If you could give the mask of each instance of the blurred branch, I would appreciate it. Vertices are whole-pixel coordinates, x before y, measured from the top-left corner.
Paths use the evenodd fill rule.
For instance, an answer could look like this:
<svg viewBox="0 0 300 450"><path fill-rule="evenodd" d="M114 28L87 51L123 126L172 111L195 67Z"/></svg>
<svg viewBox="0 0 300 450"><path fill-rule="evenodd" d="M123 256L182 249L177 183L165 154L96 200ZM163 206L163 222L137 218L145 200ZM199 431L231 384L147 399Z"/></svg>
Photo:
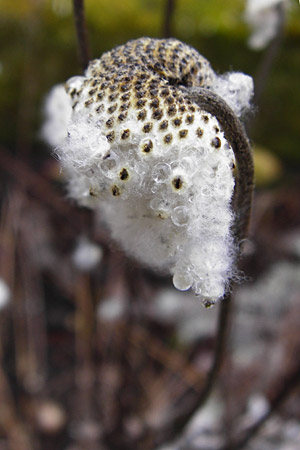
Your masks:
<svg viewBox="0 0 300 450"><path fill-rule="evenodd" d="M86 273L82 273L77 275L74 285L74 297L76 304L75 329L76 367L76 407L74 410L73 420L77 423L77 431L74 437L78 444L79 448L87 450L100 450L100 444L98 442L101 436L101 425L95 416L94 403L96 372L94 357L95 333L95 314L92 289L90 276ZM90 427L90 433L84 432L85 427Z"/></svg>
<svg viewBox="0 0 300 450"><path fill-rule="evenodd" d="M161 430L161 433L156 433L156 444L162 444L171 439L174 439L174 429L177 436L181 435L183 429L195 412L203 406L209 397L217 379L221 367L224 360L227 341L228 326L230 317L231 307L231 302L230 293L221 301L218 321L216 341L212 364L206 376L206 379L200 390L199 394L195 396L195 393L190 390L179 401L176 409L178 412L174 417L170 426ZM201 373L199 381L203 383L203 376Z"/></svg>
<svg viewBox="0 0 300 450"><path fill-rule="evenodd" d="M164 16L163 29L163 36L164 38L168 38L172 36L172 20L174 15L175 5L175 0L166 0Z"/></svg>
<svg viewBox="0 0 300 450"><path fill-rule="evenodd" d="M42 33L43 21L42 17L45 13L45 2L35 1L27 1L29 8L32 8L32 14L24 16L22 22L22 65L20 68L21 73L20 82L20 91L18 97L18 108L16 116L16 151L25 158L29 158L32 148L33 139L35 132L35 117L39 101L39 90L41 86L41 78L42 74L40 62L41 41L40 37Z"/></svg>
<svg viewBox="0 0 300 450"><path fill-rule="evenodd" d="M0 426L5 432L8 438L9 446L10 450L30 450L34 449L31 437L21 420L19 419L15 405L13 395L11 391L9 383L5 374L2 368L2 362L0 357Z"/></svg>
<svg viewBox="0 0 300 450"><path fill-rule="evenodd" d="M148 353L151 358L159 362L171 372L181 376L186 385L198 392L200 391L202 382L203 384L204 379L194 365L188 363L184 357L178 352L167 347L157 338L140 326L133 326L132 335L130 338L130 343L135 346L142 347Z"/></svg>
<svg viewBox="0 0 300 450"><path fill-rule="evenodd" d="M77 38L78 50L79 55L80 63L84 71L87 67L90 59L90 54L88 42L87 31L85 20L84 5L84 0L73 0L73 8Z"/></svg>
<svg viewBox="0 0 300 450"><path fill-rule="evenodd" d="M18 408L16 408L15 397L10 385L9 380L5 371L5 351L2 340L1 338L0 345L0 422L1 438L3 430L9 444L9 448L12 450L28 450L33 449L33 445L32 438L24 425L22 418L18 414ZM1 327L3 325L0 321Z"/></svg>
<svg viewBox="0 0 300 450"><path fill-rule="evenodd" d="M279 3L276 7L277 17L278 15L277 23L277 27L276 34L274 38L267 47L264 53L256 74L254 78L254 87L255 85L253 102L255 106L259 106L263 92L265 89L271 71L279 51L283 38L284 34L285 12L285 8L283 3ZM256 117L253 116L252 120L249 121L247 125L247 130L250 132L253 128L255 123Z"/></svg>
<svg viewBox="0 0 300 450"><path fill-rule="evenodd" d="M43 177L33 171L29 165L24 162L19 158L12 156L9 151L0 145L0 167L16 180L15 181L25 189L30 191L38 198L56 210L56 212L63 215L68 214L67 210L69 207L62 199L59 195L55 193L49 182Z"/></svg>
<svg viewBox="0 0 300 450"><path fill-rule="evenodd" d="M295 369L285 377L282 381L281 387L276 389L276 394L270 401L270 406L267 412L263 415L249 428L241 433L242 435L220 449L218 450L240 450L244 448L246 444L255 437L265 423L283 404L294 390L299 387L300 383L300 369L299 364L296 369Z"/></svg>
<svg viewBox="0 0 300 450"><path fill-rule="evenodd" d="M10 176L14 178L15 182L37 199L44 205L52 210L70 225L71 229L79 233L86 232L88 225L85 219L89 220L90 216L87 214L87 210L80 210L70 205L70 203L64 201L63 196L59 195L59 194L52 185L50 180L36 172L26 163L19 158L12 156L6 148L0 144L0 168ZM108 236L105 230L98 228L96 233L97 241L104 245L106 245L108 241Z"/></svg>
<svg viewBox="0 0 300 450"><path fill-rule="evenodd" d="M257 106L261 98L262 93L264 90L270 73L281 45L284 33L285 13L285 8L282 2L276 6L276 10L278 17L277 28L275 38L271 42L264 53L263 58L256 74L255 79L255 85L254 102Z"/></svg>
<svg viewBox="0 0 300 450"><path fill-rule="evenodd" d="M22 310L22 315L16 318L15 330L21 322L24 328L24 336L19 336L23 341L24 351L17 357L18 361L22 361L22 385L32 394L36 394L40 393L45 385L48 376L47 357L47 338L44 289L39 265L34 263L33 256L37 250L38 244L35 238L36 234L36 229L40 224L35 219L33 212L28 218L23 213L26 208L30 209L30 203L21 197L20 211L16 213L16 220L18 213L19 218L18 222L15 226L17 238L17 252L19 261L26 261L28 264L20 264L18 281L21 285L18 302L20 303L20 313Z"/></svg>
<svg viewBox="0 0 300 450"><path fill-rule="evenodd" d="M74 219L74 212L71 208L53 188L48 180L37 173L27 164L20 159L11 155L4 147L0 145L0 168L9 174L23 189L28 191L43 203L49 207L55 210L55 212L61 216L71 224L71 226L79 231L81 231L80 221Z"/></svg>

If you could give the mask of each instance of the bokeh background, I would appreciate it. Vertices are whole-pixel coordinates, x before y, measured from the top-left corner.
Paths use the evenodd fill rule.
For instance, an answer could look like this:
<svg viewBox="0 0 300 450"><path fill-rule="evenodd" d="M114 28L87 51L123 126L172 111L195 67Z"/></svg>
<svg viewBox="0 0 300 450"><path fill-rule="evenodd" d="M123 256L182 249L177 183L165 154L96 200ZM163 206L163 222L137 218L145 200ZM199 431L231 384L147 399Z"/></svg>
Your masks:
<svg viewBox="0 0 300 450"><path fill-rule="evenodd" d="M115 450L185 449L212 450L245 448L256 450L298 450L300 440L300 356L300 57L300 9L298 1L291 0L287 9L283 33L268 73L261 72L271 47L258 51L251 50L246 43L251 31L244 21L245 2L241 0L176 0L171 19L171 35L193 46L208 59L217 72L241 71L254 77L262 92L246 122L254 152L257 184L250 235L241 264L241 281L234 291L228 349L218 381L209 400L200 408L201 392L215 347L218 309L204 310L192 295L175 291L169 278L150 271L129 260L109 238L107 231L97 223L91 211L79 208L66 198L63 176L50 148L42 141L40 131L43 120L43 101L52 86L82 72L79 64L71 0L0 0L0 190L1 197L0 252L0 450ZM94 58L117 45L142 36L165 37L167 0L86 0L85 11L91 53ZM248 442L237 446L236 440L268 412L283 391L278 407L262 427L252 432ZM191 411L198 411L190 422Z"/></svg>

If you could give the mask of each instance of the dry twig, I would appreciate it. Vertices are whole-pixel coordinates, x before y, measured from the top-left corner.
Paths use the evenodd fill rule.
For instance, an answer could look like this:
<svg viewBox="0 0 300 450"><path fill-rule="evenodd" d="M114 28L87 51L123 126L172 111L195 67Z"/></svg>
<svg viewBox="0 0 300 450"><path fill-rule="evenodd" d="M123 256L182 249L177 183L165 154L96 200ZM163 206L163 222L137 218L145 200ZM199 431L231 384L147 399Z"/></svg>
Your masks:
<svg viewBox="0 0 300 450"><path fill-rule="evenodd" d="M163 37L168 38L172 37L172 21L174 14L176 1L174 0L166 0L164 17L163 30Z"/></svg>
<svg viewBox="0 0 300 450"><path fill-rule="evenodd" d="M259 418L251 427L244 431L240 433L240 436L231 441L231 443L220 448L219 450L240 450L244 448L246 444L255 437L265 423L283 404L287 400L290 395L295 389L299 387L300 383L300 368L298 365L297 368L285 377L282 381L281 387L277 392L275 396L270 400L270 404L269 408L266 413Z"/></svg>
<svg viewBox="0 0 300 450"><path fill-rule="evenodd" d="M73 7L75 23L77 38L78 50L80 63L84 71L87 67L90 59L90 55L88 43L87 30L85 21L84 4L84 0L73 0Z"/></svg>

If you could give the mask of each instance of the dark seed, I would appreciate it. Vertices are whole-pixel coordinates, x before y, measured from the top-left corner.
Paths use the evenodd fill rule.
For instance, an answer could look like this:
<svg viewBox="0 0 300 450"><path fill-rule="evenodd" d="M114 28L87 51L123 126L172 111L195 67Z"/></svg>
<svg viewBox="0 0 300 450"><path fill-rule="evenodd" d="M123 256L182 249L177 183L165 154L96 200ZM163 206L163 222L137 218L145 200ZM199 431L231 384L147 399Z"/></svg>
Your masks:
<svg viewBox="0 0 300 450"><path fill-rule="evenodd" d="M194 121L194 116L192 115L187 115L186 119L186 123L188 124L192 124Z"/></svg>
<svg viewBox="0 0 300 450"><path fill-rule="evenodd" d="M121 91L125 92L129 90L130 88L130 84L124 84L122 85L121 86Z"/></svg>
<svg viewBox="0 0 300 450"><path fill-rule="evenodd" d="M221 140L217 137L215 138L211 141L211 145L216 148L220 148L221 146Z"/></svg>
<svg viewBox="0 0 300 450"><path fill-rule="evenodd" d="M172 143L171 142L173 138L172 134L167 134L166 136L165 134L164 141L166 144Z"/></svg>
<svg viewBox="0 0 300 450"><path fill-rule="evenodd" d="M179 133L179 137L181 138L185 138L188 134L188 130L180 130Z"/></svg>
<svg viewBox="0 0 300 450"><path fill-rule="evenodd" d="M151 140L147 141L149 142L144 143L143 147L142 149L144 153L148 153L152 150L153 146L153 144Z"/></svg>
<svg viewBox="0 0 300 450"><path fill-rule="evenodd" d="M116 103L115 105L114 105L110 107L109 107L107 111L109 111L107 112L111 114L116 110L117 106Z"/></svg>
<svg viewBox="0 0 300 450"><path fill-rule="evenodd" d="M118 96L115 92L114 94L112 94L109 96L109 100L112 101L114 101Z"/></svg>
<svg viewBox="0 0 300 450"><path fill-rule="evenodd" d="M175 115L176 111L176 107L173 105L169 107L167 111L169 116L171 116Z"/></svg>
<svg viewBox="0 0 300 450"><path fill-rule="evenodd" d="M166 88L161 91L161 96L165 97L169 95L170 92L169 89Z"/></svg>
<svg viewBox="0 0 300 450"><path fill-rule="evenodd" d="M123 168L120 172L120 179L123 181L127 180L129 178L129 174L126 168Z"/></svg>
<svg viewBox="0 0 300 450"><path fill-rule="evenodd" d="M146 101L145 99L139 99L136 104L137 109L138 108L141 108L145 105Z"/></svg>
<svg viewBox="0 0 300 450"><path fill-rule="evenodd" d="M111 118L106 121L106 125L109 129L110 128L113 126L114 120L115 119Z"/></svg>
<svg viewBox="0 0 300 450"><path fill-rule="evenodd" d="M106 136L108 142L113 142L113 141L115 137L115 132L113 131L108 134Z"/></svg>
<svg viewBox="0 0 300 450"><path fill-rule="evenodd" d="M154 99L150 104L150 107L153 108L158 108L159 104L159 100L158 99Z"/></svg>
<svg viewBox="0 0 300 450"><path fill-rule="evenodd" d="M113 197L114 196L119 196L121 192L119 187L117 185L113 185L111 189Z"/></svg>
<svg viewBox="0 0 300 450"><path fill-rule="evenodd" d="M158 94L158 90L156 89L151 89L150 92L150 96L152 97L156 97Z"/></svg>
<svg viewBox="0 0 300 450"><path fill-rule="evenodd" d="M199 127L196 131L197 136L201 138L203 135L203 130L200 128Z"/></svg>
<svg viewBox="0 0 300 450"><path fill-rule="evenodd" d="M90 106L93 102L93 99L90 99L86 101L85 104L86 107Z"/></svg>
<svg viewBox="0 0 300 450"><path fill-rule="evenodd" d="M124 103L126 104L122 104L120 107L120 110L123 111L125 111L129 109L130 105L130 103Z"/></svg>
<svg viewBox="0 0 300 450"><path fill-rule="evenodd" d="M153 126L153 124L149 122L150 123L146 123L143 127L143 132L147 133L150 132Z"/></svg>
<svg viewBox="0 0 300 450"><path fill-rule="evenodd" d="M166 102L170 104L173 104L174 102L174 98L171 96L170 96L166 98Z"/></svg>
<svg viewBox="0 0 300 450"><path fill-rule="evenodd" d="M127 139L130 135L130 131L131 130L127 129L123 131L121 135L121 137L123 140Z"/></svg>
<svg viewBox="0 0 300 450"><path fill-rule="evenodd" d="M130 97L130 93L127 93L123 95L122 94L121 99L123 101L127 101Z"/></svg>
<svg viewBox="0 0 300 450"><path fill-rule="evenodd" d="M137 115L138 120L145 120L146 116L146 112L147 111L143 110L139 112L138 117Z"/></svg>
<svg viewBox="0 0 300 450"><path fill-rule="evenodd" d="M181 125L182 121L181 119L177 118L173 120L173 125L176 126L176 127Z"/></svg>
<svg viewBox="0 0 300 450"><path fill-rule="evenodd" d="M158 109L154 111L152 115L152 118L156 120L160 120L162 118L163 114L162 110Z"/></svg>
<svg viewBox="0 0 300 450"><path fill-rule="evenodd" d="M127 113L122 113L118 116L118 120L120 121L124 121L127 116Z"/></svg>
<svg viewBox="0 0 300 450"><path fill-rule="evenodd" d="M166 120L162 121L159 127L161 130L167 129L168 127L168 122L169 121Z"/></svg>
<svg viewBox="0 0 300 450"><path fill-rule="evenodd" d="M182 179L179 177L177 177L173 179L172 182L173 185L176 190L182 189L181 188L183 184Z"/></svg>

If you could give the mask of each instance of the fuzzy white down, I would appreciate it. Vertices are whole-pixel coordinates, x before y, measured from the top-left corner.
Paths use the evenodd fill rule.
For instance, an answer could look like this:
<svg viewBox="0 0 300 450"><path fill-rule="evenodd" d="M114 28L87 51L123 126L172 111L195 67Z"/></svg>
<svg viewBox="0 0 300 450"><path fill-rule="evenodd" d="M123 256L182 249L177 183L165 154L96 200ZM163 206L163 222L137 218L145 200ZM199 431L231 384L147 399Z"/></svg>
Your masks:
<svg viewBox="0 0 300 450"><path fill-rule="evenodd" d="M215 148L210 144L216 135L215 128L220 126L216 118L206 113L209 118L208 123L204 123L202 113L195 112L195 123L189 127L189 135L182 144L175 132L171 147L161 142L157 123L146 137L141 131L141 125L132 111L117 131L118 137L126 129L130 129L130 138L125 142L118 138L112 143L107 142L104 124L107 119L105 112L96 115L83 105L88 98L88 88L83 87L81 104L71 113L71 100L60 85L52 90L46 102L47 121L44 126L44 136L52 146L57 146L56 151L69 182L69 194L82 205L94 208L109 227L113 238L121 244L125 251L146 265L173 274L173 285L180 290L192 288L204 303L213 303L223 296L229 279L232 275L235 250L230 228L234 217L230 205L234 187L232 168L234 160L233 152L221 131L218 135L221 142L220 148ZM214 78L212 89L226 100L238 116L248 106L253 90L252 78L235 73ZM68 83L69 87L83 85L85 77L73 77ZM142 153L143 144L150 139L153 143L153 151L149 154ZM179 177L183 186L178 192L174 189L172 181ZM195 139L196 129L200 125L204 132L201 141ZM120 180L120 173L124 168L130 177L125 181ZM111 188L115 185L119 190L119 196L113 196Z"/></svg>
<svg viewBox="0 0 300 450"><path fill-rule="evenodd" d="M60 84L53 87L46 98L44 106L44 112L45 120L41 132L43 138L50 146L55 147L61 143L66 136L67 127L71 119L72 109L70 99L66 92L63 84Z"/></svg>
<svg viewBox="0 0 300 450"><path fill-rule="evenodd" d="M5 281L1 278L0 279L0 310L4 309L8 304L10 300L11 294L11 293L10 289Z"/></svg>
<svg viewBox="0 0 300 450"><path fill-rule="evenodd" d="M72 261L76 268L81 271L86 272L93 270L100 262L102 258L103 254L102 248L98 245L88 240L86 237L82 236L78 241L76 246L72 255Z"/></svg>
<svg viewBox="0 0 300 450"><path fill-rule="evenodd" d="M260 50L266 47L276 34L278 26L278 22L280 19L277 9L279 4L287 4L286 0L247 0L245 16L246 21L252 29L252 33L248 41L249 47L256 50Z"/></svg>
<svg viewBox="0 0 300 450"><path fill-rule="evenodd" d="M212 87L216 94L223 98L239 118L243 112L249 109L250 102L253 95L254 88L253 79L249 76L239 72L232 72L234 73L229 73L215 77Z"/></svg>

